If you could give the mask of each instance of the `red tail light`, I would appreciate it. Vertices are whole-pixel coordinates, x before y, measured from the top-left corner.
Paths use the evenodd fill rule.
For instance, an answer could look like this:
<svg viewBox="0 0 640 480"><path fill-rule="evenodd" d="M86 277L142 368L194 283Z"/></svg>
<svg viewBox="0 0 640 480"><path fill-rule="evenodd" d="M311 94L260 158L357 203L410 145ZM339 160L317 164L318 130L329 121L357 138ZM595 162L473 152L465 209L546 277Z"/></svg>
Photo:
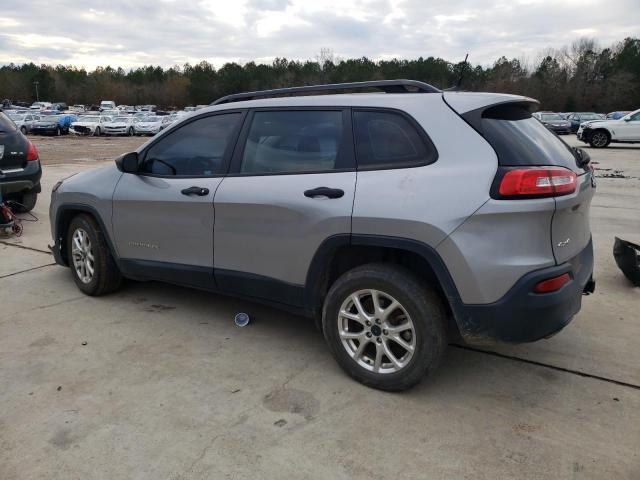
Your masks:
<svg viewBox="0 0 640 480"><path fill-rule="evenodd" d="M499 194L503 197L512 198L525 197L529 198L558 196L572 193L576 190L577 180L577 175L570 170L560 167L534 167L532 168L520 168L507 171L500 182L499 189Z"/></svg>
<svg viewBox="0 0 640 480"><path fill-rule="evenodd" d="M534 293L547 293L554 292L558 290L563 286L570 281L570 275L567 273L562 274L562 275L545 280L538 283L536 285L534 288Z"/></svg>
<svg viewBox="0 0 640 480"><path fill-rule="evenodd" d="M38 160L39 156L38 157L38 152L34 144L30 141L28 141L28 146L26 159L28 160L26 161L33 161Z"/></svg>

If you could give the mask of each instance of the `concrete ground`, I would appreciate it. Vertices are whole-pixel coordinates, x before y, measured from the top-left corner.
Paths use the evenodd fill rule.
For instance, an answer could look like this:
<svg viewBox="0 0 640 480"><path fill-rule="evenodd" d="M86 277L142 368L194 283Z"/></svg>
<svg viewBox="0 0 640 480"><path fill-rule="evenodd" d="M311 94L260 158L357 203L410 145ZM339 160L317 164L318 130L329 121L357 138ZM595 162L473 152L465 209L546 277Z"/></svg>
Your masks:
<svg viewBox="0 0 640 480"><path fill-rule="evenodd" d="M403 394L389 394L365 388L346 377L334 362L311 322L279 311L205 293L157 283L129 283L115 295L96 299L84 296L76 288L68 270L52 264L47 213L49 192L56 179L97 164L92 160L44 165L43 194L34 212L39 221L25 224L24 236L0 241L0 480L41 479L368 478L489 479L640 479L640 290L627 283L615 265L611 253L614 235L640 242L640 148L627 146L590 151L601 177L619 170L625 178L600 178L592 212L598 286L596 294L584 298L582 311L566 329L553 338L532 344L477 351L451 346L439 371L416 388ZM255 321L243 330L234 326L233 315L247 310Z"/></svg>

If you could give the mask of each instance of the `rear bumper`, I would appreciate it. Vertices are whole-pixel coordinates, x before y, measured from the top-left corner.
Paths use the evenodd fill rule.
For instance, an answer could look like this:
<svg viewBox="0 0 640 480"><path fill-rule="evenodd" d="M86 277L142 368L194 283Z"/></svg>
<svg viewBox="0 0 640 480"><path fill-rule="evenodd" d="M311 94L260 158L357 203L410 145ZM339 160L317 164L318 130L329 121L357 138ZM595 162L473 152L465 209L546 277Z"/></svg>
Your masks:
<svg viewBox="0 0 640 480"><path fill-rule="evenodd" d="M4 178L0 179L0 192L5 195L36 189L36 192L40 193L40 181L42 174L41 166L39 161L34 161L30 162L26 162L26 166L23 169L9 170L4 171Z"/></svg>
<svg viewBox="0 0 640 480"><path fill-rule="evenodd" d="M31 133L37 135L54 135L59 127L61 131L65 129L64 128L60 126L56 127L49 127L45 128L39 127L32 127L31 129Z"/></svg>
<svg viewBox="0 0 640 480"><path fill-rule="evenodd" d="M561 265L534 271L524 276L498 301L490 304L476 305L463 304L457 314L462 314L461 333L468 343L489 343L494 341L512 343L532 342L553 335L566 326L580 309L583 294L592 293L595 287L593 276L593 247L591 242L575 257ZM563 274L568 272L572 279L556 292L541 294L532 293L534 286L540 281Z"/></svg>

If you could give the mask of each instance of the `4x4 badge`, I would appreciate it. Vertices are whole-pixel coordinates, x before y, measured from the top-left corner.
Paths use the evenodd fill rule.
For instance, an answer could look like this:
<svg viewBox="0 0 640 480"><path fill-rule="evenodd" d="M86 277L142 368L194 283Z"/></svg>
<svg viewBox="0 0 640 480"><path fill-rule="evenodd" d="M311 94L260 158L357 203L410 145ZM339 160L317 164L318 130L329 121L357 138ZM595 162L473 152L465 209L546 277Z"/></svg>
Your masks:
<svg viewBox="0 0 640 480"><path fill-rule="evenodd" d="M562 241L557 244L557 247L564 247L568 245L572 239L568 238L566 240Z"/></svg>

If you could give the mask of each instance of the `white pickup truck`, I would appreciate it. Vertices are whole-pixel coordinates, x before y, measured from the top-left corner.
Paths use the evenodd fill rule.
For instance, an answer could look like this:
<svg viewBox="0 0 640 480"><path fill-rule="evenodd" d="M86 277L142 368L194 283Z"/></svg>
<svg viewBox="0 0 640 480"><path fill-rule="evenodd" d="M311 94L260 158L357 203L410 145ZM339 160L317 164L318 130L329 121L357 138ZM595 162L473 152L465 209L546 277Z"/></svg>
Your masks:
<svg viewBox="0 0 640 480"><path fill-rule="evenodd" d="M616 120L589 121L580 125L577 134L577 138L581 141L589 144L595 148L602 148L606 147L611 143L640 143L640 108Z"/></svg>

